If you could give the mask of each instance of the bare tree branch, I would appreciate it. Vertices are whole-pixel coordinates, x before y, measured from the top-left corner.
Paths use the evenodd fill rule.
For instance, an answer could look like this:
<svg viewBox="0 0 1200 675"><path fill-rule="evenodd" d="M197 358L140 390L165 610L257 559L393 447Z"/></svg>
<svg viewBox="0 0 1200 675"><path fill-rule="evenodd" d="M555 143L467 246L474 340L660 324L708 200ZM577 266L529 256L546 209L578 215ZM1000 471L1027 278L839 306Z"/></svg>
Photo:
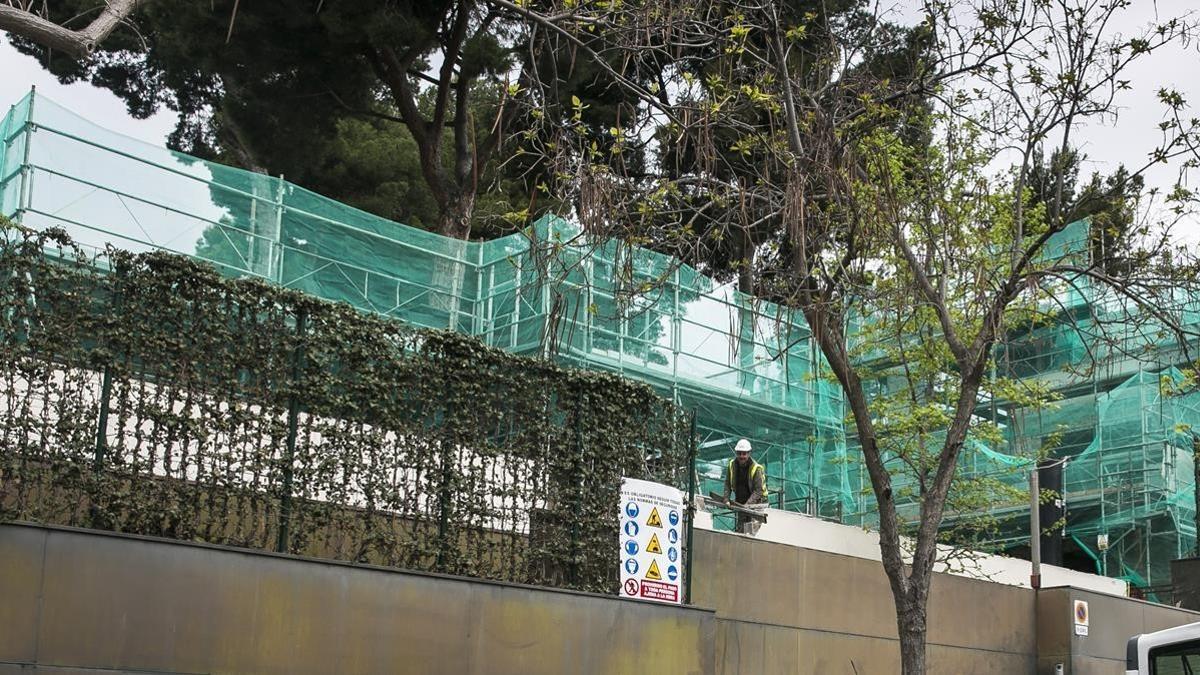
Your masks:
<svg viewBox="0 0 1200 675"><path fill-rule="evenodd" d="M60 51L74 59L81 60L89 58L98 45L131 16L135 9L153 0L107 0L107 4L98 16L84 29L74 30L59 25L32 12L7 5L0 5L0 29L28 39L54 50Z"/></svg>

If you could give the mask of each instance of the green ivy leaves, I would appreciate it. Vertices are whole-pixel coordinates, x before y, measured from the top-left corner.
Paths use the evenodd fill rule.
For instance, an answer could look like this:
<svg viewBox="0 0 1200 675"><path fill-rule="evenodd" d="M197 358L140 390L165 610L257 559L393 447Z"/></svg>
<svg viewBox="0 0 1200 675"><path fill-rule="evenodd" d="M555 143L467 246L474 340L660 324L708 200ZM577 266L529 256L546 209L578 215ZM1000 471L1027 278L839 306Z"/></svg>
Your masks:
<svg viewBox="0 0 1200 675"><path fill-rule="evenodd" d="M416 329L255 280L224 278L206 264L160 252L137 254L114 250L89 255L58 231L35 232L0 223L0 453L0 517L83 526L512 581L611 591L616 568L616 502L622 475L684 485L691 438L685 414L646 386L611 374L575 370L493 349L466 335Z"/></svg>

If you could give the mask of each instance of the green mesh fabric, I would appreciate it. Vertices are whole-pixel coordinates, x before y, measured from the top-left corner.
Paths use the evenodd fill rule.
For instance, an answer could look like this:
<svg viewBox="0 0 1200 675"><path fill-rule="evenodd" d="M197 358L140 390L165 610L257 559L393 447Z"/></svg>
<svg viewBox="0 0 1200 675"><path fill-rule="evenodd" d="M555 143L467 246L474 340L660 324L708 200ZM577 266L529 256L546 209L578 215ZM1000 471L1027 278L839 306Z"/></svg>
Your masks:
<svg viewBox="0 0 1200 675"><path fill-rule="evenodd" d="M736 439L749 438L767 471L771 505L850 523L874 522L869 486L844 423L844 403L800 317L776 305L749 298L657 253L589 239L561 220L545 219L521 233L486 242L460 242L374 216L275 178L200 160L109 132L37 95L14 104L0 123L0 211L33 228L62 227L81 245L136 250L165 249L208 261L230 276L251 276L423 327L457 330L513 352L544 355L581 367L616 372L649 383L696 412L701 448L697 470L701 493L721 490L722 475ZM1069 458L1065 475L1069 539L1104 573L1154 585L1167 581L1167 561L1195 547L1192 428L1200 428L1200 406L1194 394L1176 394L1165 382L1177 382L1178 345L1162 325L1132 320L1127 305L1080 280L1061 282L1049 310L1058 320L1015 331L996 354L997 365L1010 375L1047 382L1062 398L1051 408L1028 412L990 401L977 411L1004 430L1005 442L993 448L973 438L963 451L960 473L1024 487L1031 456L1051 435L1060 438L1054 454ZM1083 220L1052 239L1042 256L1088 258L1088 225ZM997 508L1003 523L994 545L1000 549L1027 541L1026 508ZM1200 298L1180 293L1172 312L1187 327L1200 325ZM1110 538L1107 552L1095 545L1101 533ZM1161 360L1160 367L1146 368L1147 355ZM866 325L870 317L856 317L850 327ZM1094 357L1104 367L1086 368Z"/></svg>
<svg viewBox="0 0 1200 675"><path fill-rule="evenodd" d="M767 469L773 505L836 517L859 510L844 439L840 390L827 382L802 320L783 308L749 298L659 254L610 242L592 242L560 220L545 219L526 231L487 242L458 241L373 216L276 178L199 160L109 132L39 96L27 96L4 119L3 211L31 228L62 227L82 246L169 250L212 262L227 275L255 277L419 326L461 331L513 352L546 354L568 364L617 372L651 384L695 411L702 440L701 490L720 490L720 465L738 438L750 438Z"/></svg>
<svg viewBox="0 0 1200 675"><path fill-rule="evenodd" d="M1173 331L1122 298L1080 278L1057 289L1056 322L1016 333L1000 349L996 360L1013 375L1048 383L1062 399L1050 408L1036 411L1010 410L1000 421L1008 430L1008 450L1028 455L1057 437L1051 454L1067 459L1064 475L1068 535L1082 554L1092 560L1098 572L1127 579L1139 586L1169 584L1169 560L1192 553L1196 545L1193 445L1200 423L1200 395L1182 385L1183 375L1172 365L1186 361ZM1052 241L1061 256L1086 256L1088 243L1087 222L1080 221ZM1180 290L1173 302L1157 309L1184 326L1195 326L1197 301ZM1023 523L1013 520L1006 535L1012 543L1024 540ZM1014 485L1024 482L1027 474L1019 471L1004 479ZM1100 550L1100 536L1107 537L1107 550Z"/></svg>
<svg viewBox="0 0 1200 675"><path fill-rule="evenodd" d="M16 212L21 198L20 190L23 184L20 175L25 163L25 152L27 137L25 128L29 115L28 108L31 98L27 97L11 107L6 115L0 123L0 213L11 214Z"/></svg>

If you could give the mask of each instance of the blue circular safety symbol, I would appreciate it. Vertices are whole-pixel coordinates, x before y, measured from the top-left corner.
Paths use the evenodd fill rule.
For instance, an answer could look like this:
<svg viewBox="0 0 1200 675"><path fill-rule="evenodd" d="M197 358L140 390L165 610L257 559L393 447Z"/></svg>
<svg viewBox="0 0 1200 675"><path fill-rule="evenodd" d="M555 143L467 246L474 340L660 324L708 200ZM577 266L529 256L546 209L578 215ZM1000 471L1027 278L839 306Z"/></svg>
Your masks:
<svg viewBox="0 0 1200 675"><path fill-rule="evenodd" d="M678 559L678 553L676 547L669 547L667 555L669 561L674 562Z"/></svg>
<svg viewBox="0 0 1200 675"><path fill-rule="evenodd" d="M625 511L629 518L636 518L639 513L639 507L635 502L631 501L626 504Z"/></svg>
<svg viewBox="0 0 1200 675"><path fill-rule="evenodd" d="M678 525L679 519L679 513L673 509L669 514L668 518L671 525L674 526Z"/></svg>
<svg viewBox="0 0 1200 675"><path fill-rule="evenodd" d="M639 528L636 522L632 521L627 521L625 525L624 530L627 535L631 537L636 537L638 533Z"/></svg>
<svg viewBox="0 0 1200 675"><path fill-rule="evenodd" d="M669 580L674 581L678 578L678 571L676 565L671 565L668 567L667 574Z"/></svg>
<svg viewBox="0 0 1200 675"><path fill-rule="evenodd" d="M637 573L638 569L638 565L637 560L633 558L630 558L625 561L625 568L627 572L632 575Z"/></svg>
<svg viewBox="0 0 1200 675"><path fill-rule="evenodd" d="M668 538L669 542L673 544L678 542L678 535L676 529L671 529L668 533Z"/></svg>
<svg viewBox="0 0 1200 675"><path fill-rule="evenodd" d="M638 545L636 541L631 539L627 541L625 545L625 549L628 555L633 556L637 554L638 550Z"/></svg>

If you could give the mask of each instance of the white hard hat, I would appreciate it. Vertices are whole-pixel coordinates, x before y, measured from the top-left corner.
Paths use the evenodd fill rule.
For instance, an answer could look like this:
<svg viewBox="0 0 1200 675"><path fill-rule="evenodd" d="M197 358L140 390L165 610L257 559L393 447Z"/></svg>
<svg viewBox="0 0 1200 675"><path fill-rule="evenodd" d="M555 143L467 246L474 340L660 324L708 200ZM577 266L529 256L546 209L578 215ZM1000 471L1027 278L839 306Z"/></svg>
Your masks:
<svg viewBox="0 0 1200 675"><path fill-rule="evenodd" d="M745 438L739 440L736 444L734 448L735 453L745 452L749 453L752 449L751 443Z"/></svg>

